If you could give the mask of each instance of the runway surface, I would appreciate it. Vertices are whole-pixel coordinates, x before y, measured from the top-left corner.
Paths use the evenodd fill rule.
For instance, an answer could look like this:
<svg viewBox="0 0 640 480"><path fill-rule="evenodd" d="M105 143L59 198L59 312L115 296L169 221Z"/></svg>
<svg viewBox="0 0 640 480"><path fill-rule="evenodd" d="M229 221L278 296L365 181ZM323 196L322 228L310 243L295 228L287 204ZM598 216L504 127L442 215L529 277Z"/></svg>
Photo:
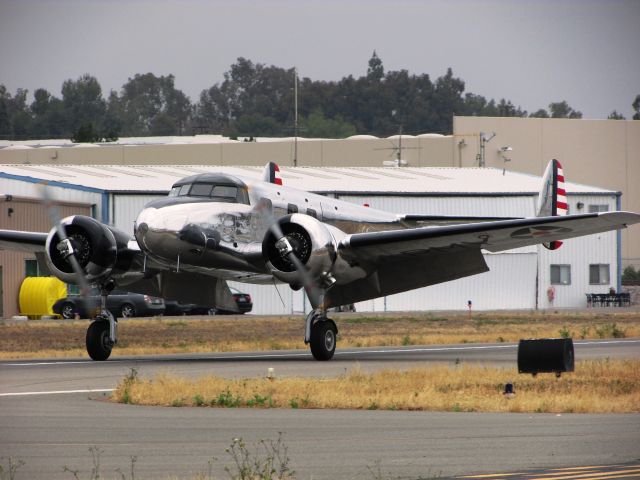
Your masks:
<svg viewBox="0 0 640 480"><path fill-rule="evenodd" d="M462 345L341 350L331 362L314 362L307 351L116 358L105 363L82 360L40 360L0 362L0 457L6 471L8 457L24 461L15 478L73 478L64 468L79 469L81 478L89 478L92 464L90 446L101 449L101 472L104 478L121 478L114 470L129 471L132 456L136 456L135 478L189 478L208 471L208 460L217 456L212 468L216 478L228 478L223 466L233 464L226 451L233 438L242 437L250 446L262 439L275 439L281 431L297 478L375 478L378 467L383 478L420 478L499 474L498 478L514 478L505 473L522 474L536 468L562 468L627 464L640 461L640 415L503 414L317 410L180 408L142 407L113 404L102 401L115 384L134 367L144 377L163 371L193 377L209 374L230 377L264 375L270 366L279 375L329 376L344 373L357 365L365 371L391 367L403 368L435 362L481 362L516 364L516 344ZM592 358L640 358L640 340L575 341L576 360ZM632 478L637 473L593 473L579 478ZM567 477L553 471L540 478Z"/></svg>

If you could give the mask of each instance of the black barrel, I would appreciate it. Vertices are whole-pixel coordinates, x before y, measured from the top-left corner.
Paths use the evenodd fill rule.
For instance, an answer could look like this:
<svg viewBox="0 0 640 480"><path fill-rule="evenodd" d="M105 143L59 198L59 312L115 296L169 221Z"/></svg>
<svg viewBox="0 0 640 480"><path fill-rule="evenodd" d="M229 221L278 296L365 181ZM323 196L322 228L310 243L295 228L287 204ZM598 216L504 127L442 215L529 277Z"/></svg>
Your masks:
<svg viewBox="0 0 640 480"><path fill-rule="evenodd" d="M572 338L562 338L560 339L536 339L520 340L518 348L518 369L519 373L529 373L533 374L553 372L557 373L574 371L574 350Z"/></svg>

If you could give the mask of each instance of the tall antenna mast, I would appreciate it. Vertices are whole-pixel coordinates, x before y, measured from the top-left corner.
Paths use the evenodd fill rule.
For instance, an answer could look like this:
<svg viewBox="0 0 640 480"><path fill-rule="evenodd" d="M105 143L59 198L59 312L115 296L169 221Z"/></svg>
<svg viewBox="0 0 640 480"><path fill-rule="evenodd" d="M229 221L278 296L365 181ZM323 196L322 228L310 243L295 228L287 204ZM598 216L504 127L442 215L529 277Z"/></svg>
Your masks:
<svg viewBox="0 0 640 480"><path fill-rule="evenodd" d="M293 166L297 168L297 148L298 126L298 92L297 69L298 68L294 67L294 151Z"/></svg>

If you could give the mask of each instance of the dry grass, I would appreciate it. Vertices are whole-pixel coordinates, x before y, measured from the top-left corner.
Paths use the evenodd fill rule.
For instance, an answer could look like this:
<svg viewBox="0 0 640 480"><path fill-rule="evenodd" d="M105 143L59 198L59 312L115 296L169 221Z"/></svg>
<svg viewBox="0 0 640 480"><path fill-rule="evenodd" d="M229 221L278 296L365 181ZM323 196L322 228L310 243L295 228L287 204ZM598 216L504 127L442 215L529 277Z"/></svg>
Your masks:
<svg viewBox="0 0 640 480"><path fill-rule="evenodd" d="M362 314L349 314L335 315L340 332L339 348L378 346L495 342L516 342L522 338L533 338L571 336L576 339L587 338L640 337L640 312L550 313L527 312L505 313L477 313L470 317L465 314L445 314L437 315L426 313L372 315ZM307 349L302 340L304 325L302 317L257 317L243 316L200 319L196 317L179 317L158 319L120 320L119 325L119 343L112 355L128 355L296 349ZM65 357L87 356L84 343L88 321L32 321L22 324L0 324L0 358Z"/></svg>
<svg viewBox="0 0 640 480"><path fill-rule="evenodd" d="M150 379L140 379L134 372L120 382L112 398L118 402L141 405L275 408L314 408L505 412L607 413L640 412L640 360L600 360L578 362L574 373L566 374L558 380L552 375L540 375L535 378L518 374L514 368L483 367L466 364L455 366L437 366L411 369L406 371L386 370L366 375L357 367L348 374L335 378L320 379L310 378L284 378L271 380L260 378L230 380L212 376L194 380L165 375ZM517 394L512 398L505 398L502 393L505 383L512 380Z"/></svg>

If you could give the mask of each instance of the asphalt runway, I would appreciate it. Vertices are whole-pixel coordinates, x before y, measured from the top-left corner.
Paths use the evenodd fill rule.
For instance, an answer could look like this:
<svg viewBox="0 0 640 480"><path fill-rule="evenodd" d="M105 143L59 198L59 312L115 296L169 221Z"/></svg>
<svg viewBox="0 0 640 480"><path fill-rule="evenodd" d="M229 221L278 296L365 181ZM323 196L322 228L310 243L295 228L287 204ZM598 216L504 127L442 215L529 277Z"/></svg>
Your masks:
<svg viewBox="0 0 640 480"><path fill-rule="evenodd" d="M635 478L633 468L621 469L627 473L615 474L610 466L640 461L640 415L521 414L269 409L232 409L139 407L105 402L109 391L133 367L143 376L166 372L193 377L209 374L230 377L264 376L270 366L277 375L329 376L344 373L357 366L367 371L390 367L401 368L438 362L478 362L516 364L515 344L470 345L340 350L331 362L314 362L307 351L118 358L105 362L92 362L84 359L12 361L0 362L0 464L7 470L9 456L23 461L14 478L45 479L74 478L64 467L79 471L79 478L89 478L92 465L91 447L99 447L102 478L122 478L115 470L119 469L130 478L131 455L136 457L135 478L193 478L199 473L208 474L208 463L214 456L213 471L215 478L229 478L223 467L232 465L232 459L226 451L234 438L242 437L251 447L261 439L275 439L282 431L296 479L377 478L378 468L382 478L423 478L480 475L573 467L604 466L608 473L595 473L577 478ZM575 341L576 360L595 358L640 358L640 340ZM563 477L554 470L543 477Z"/></svg>

